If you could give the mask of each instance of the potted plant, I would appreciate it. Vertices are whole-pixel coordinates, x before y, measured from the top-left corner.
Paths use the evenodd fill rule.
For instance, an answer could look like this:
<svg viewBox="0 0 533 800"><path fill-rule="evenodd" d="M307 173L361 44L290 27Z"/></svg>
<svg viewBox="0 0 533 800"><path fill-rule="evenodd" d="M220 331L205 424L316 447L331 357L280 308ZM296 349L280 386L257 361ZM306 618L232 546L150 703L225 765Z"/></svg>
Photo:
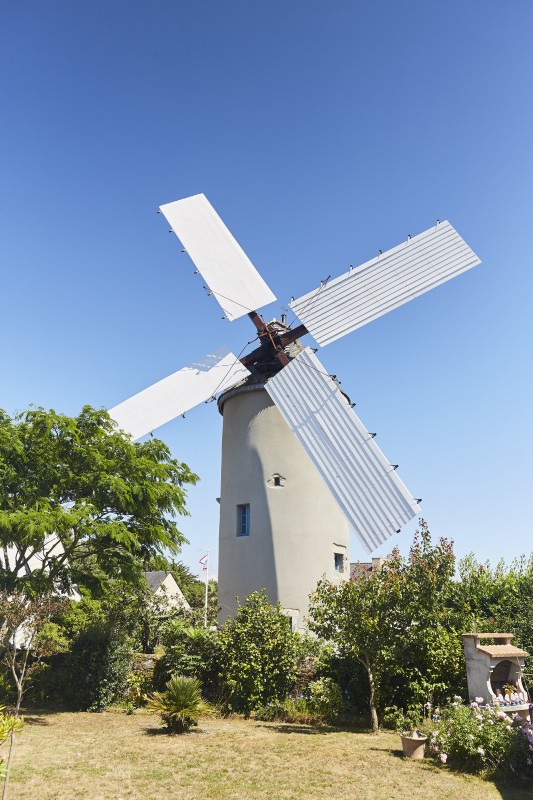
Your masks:
<svg viewBox="0 0 533 800"><path fill-rule="evenodd" d="M425 746L428 737L417 729L405 731L400 734L401 736L403 752L405 756L416 759L420 759L424 758L425 750Z"/></svg>
<svg viewBox="0 0 533 800"><path fill-rule="evenodd" d="M385 710L384 719L394 728L401 738L403 752L406 757L420 759L424 757L425 745L428 737L418 729L422 721L420 713L414 709L410 709L406 712L394 707L390 707Z"/></svg>

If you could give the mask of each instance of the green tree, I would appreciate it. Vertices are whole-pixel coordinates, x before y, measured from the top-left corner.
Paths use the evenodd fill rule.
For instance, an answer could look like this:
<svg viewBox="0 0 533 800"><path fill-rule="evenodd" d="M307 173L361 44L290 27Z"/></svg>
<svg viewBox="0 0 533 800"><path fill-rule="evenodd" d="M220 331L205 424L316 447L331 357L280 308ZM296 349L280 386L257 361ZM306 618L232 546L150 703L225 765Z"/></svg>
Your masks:
<svg viewBox="0 0 533 800"><path fill-rule="evenodd" d="M455 684L464 680L464 663L460 635L464 625L464 617L453 604L455 562L451 542L443 538L433 545L426 522L420 519L421 531L416 533L409 555L404 559L396 548L379 569L351 583L336 585L321 581L311 600L310 613L310 627L318 635L335 644L339 655L362 665L368 678L371 725L375 732L379 726L378 708L393 704L408 708L414 705L421 710L425 700L441 700Z"/></svg>
<svg viewBox="0 0 533 800"><path fill-rule="evenodd" d="M368 678L370 715L373 732L377 732L379 728L378 703L380 684L387 671L393 667L400 627L398 615L402 597L400 568L401 559L396 551L380 569L354 582L346 582L336 585L324 579L320 581L316 590L311 596L309 628L320 637L335 644L340 655L358 662L362 665Z"/></svg>
<svg viewBox="0 0 533 800"><path fill-rule="evenodd" d="M452 693L463 693L466 675L461 636L466 624L464 615L454 604L453 599L456 591L455 572L455 561L452 542L442 537L434 544L426 522L420 519L420 531L416 532L407 558L398 560L397 565L401 575L402 597L398 612L401 634L398 640L397 665L388 681L389 701L406 709L413 707L421 709L425 702L440 703Z"/></svg>
<svg viewBox="0 0 533 800"><path fill-rule="evenodd" d="M186 485L195 483L197 478L186 465L172 458L165 444L156 438L137 444L117 429L106 411L86 407L74 418L37 408L11 417L0 411L0 586L8 591L16 588L29 595L38 595L59 589L68 590L72 585L110 574L132 578L140 575L143 563L162 551L177 553L184 539L177 526L175 515L185 514Z"/></svg>
<svg viewBox="0 0 533 800"><path fill-rule="evenodd" d="M220 678L225 710L243 712L247 717L254 708L285 698L294 680L296 669L297 634L291 632L289 620L278 603L275 607L269 603L266 592L253 592L239 608L234 619L227 621L219 635L221 667Z"/></svg>

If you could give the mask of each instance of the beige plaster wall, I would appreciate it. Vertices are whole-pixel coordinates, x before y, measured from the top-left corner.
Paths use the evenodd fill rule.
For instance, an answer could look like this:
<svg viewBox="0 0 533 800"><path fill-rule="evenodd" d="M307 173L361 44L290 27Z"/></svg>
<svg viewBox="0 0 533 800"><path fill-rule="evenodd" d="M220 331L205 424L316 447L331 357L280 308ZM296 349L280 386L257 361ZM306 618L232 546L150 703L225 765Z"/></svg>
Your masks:
<svg viewBox="0 0 533 800"><path fill-rule="evenodd" d="M271 601L278 602L289 611L295 627L304 628L308 605L308 596L323 575L332 580L349 580L349 529L345 518L314 467L263 388L230 396L223 404L223 430L219 546L219 603L222 607L220 619L224 620L236 607L235 595L243 599L254 590L265 588ZM238 504L250 504L250 536L237 536L237 508ZM341 575L334 570L334 552L344 553L344 570ZM273 486L275 475L280 475L282 486Z"/></svg>

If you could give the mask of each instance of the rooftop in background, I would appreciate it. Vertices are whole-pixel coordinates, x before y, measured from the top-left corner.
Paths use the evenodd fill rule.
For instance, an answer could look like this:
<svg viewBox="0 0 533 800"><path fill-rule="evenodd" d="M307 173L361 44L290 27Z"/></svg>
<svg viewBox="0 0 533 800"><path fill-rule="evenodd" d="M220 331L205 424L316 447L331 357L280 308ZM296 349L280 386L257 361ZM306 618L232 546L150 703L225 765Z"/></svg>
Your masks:
<svg viewBox="0 0 533 800"><path fill-rule="evenodd" d="M354 582L358 579L370 575L373 571L379 570L385 558L372 558L372 562L354 562L350 563L350 581Z"/></svg>

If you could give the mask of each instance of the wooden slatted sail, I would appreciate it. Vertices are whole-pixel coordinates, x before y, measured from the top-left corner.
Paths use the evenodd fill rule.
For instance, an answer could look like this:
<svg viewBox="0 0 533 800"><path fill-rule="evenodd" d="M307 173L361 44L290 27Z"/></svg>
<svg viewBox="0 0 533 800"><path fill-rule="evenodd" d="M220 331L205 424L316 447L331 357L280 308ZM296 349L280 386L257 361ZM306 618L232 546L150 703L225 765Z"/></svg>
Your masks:
<svg viewBox="0 0 533 800"><path fill-rule="evenodd" d="M233 320L274 301L275 297L248 257L204 195L199 194L160 206L161 211L180 240L188 254L205 280L210 291L218 301L228 318Z"/></svg>
<svg viewBox="0 0 533 800"><path fill-rule="evenodd" d="M322 477L366 550L372 552L420 511L419 507L348 402L339 387L310 349L306 349L266 383L266 390Z"/></svg>
<svg viewBox="0 0 533 800"><path fill-rule="evenodd" d="M208 400L216 393L221 392L247 376L249 372L232 352L223 347L214 353L207 355L136 394L108 411L110 415L121 429L129 433L133 439L137 439L179 416L199 404Z"/></svg>
<svg viewBox="0 0 533 800"><path fill-rule="evenodd" d="M477 265L481 261L450 224L446 221L334 279L317 289L291 302L291 307L321 346L328 344Z"/></svg>

